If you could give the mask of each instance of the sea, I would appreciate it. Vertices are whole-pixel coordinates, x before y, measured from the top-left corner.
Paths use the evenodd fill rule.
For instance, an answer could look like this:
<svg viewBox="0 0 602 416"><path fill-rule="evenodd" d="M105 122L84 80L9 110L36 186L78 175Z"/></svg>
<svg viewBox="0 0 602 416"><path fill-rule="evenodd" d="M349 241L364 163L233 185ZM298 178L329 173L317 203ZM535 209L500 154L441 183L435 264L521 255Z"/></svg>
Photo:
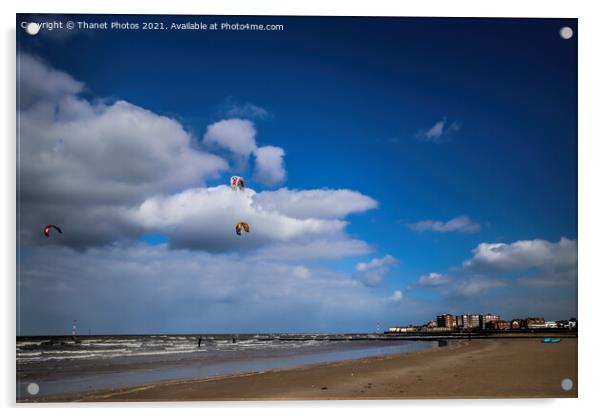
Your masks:
<svg viewBox="0 0 602 416"><path fill-rule="evenodd" d="M24 400L80 393L181 379L204 378L295 367L304 365L418 351L441 346L435 341L415 341L390 339L374 334L206 334L200 335L151 335L60 337L18 337L16 347L17 400Z"/></svg>

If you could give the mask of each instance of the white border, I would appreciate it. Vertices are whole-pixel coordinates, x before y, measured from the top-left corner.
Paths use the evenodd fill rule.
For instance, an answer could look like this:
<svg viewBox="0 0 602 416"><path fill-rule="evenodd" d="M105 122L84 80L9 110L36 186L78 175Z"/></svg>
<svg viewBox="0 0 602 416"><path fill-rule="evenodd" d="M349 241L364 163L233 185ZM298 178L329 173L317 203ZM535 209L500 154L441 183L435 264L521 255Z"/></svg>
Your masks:
<svg viewBox="0 0 602 416"><path fill-rule="evenodd" d="M599 244L596 238L601 232L601 173L599 122L602 68L599 41L602 37L602 23L596 2L542 1L508 0L503 1L437 0L414 2L371 0L365 2L310 0L294 3L280 0L232 1L175 0L163 1L122 0L86 1L76 2L68 0L17 0L0 2L2 28L1 57L3 98L0 103L3 130L0 174L4 197L1 206L2 236L0 250L4 272L3 279L2 360L4 370L0 380L3 406L14 407L15 275L15 13L79 13L285 15L510 17L564 17L579 18L579 302L580 337L579 342L579 399L545 400L461 400L382 402L368 401L343 402L209 403L148 404L136 405L83 406L87 412L105 415L109 406L111 413L157 415L175 411L190 414L209 411L213 414L230 414L234 411L252 415L326 413L342 410L350 414L363 414L373 409L384 412L417 412L432 411L449 415L505 415L509 412L522 411L551 414L579 414L595 407L598 395L600 360L597 356L601 337L593 332L598 329L600 315L596 303L602 276L596 263ZM82 406L53 406L46 407L25 407L25 411L39 410L52 414L82 412Z"/></svg>

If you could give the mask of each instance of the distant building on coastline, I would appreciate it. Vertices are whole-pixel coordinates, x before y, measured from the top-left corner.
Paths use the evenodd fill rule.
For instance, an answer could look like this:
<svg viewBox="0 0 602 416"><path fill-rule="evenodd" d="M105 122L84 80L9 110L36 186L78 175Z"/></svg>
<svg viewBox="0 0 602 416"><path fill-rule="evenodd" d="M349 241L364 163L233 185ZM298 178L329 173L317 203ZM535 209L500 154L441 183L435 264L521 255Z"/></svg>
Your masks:
<svg viewBox="0 0 602 416"><path fill-rule="evenodd" d="M558 328L571 329L575 329L577 325L577 322L575 318L571 318L570 320L561 320L556 322Z"/></svg>
<svg viewBox="0 0 602 416"><path fill-rule="evenodd" d="M441 315L437 316L437 327L444 328L453 328L455 325L455 320L453 315L449 314L443 314L445 315Z"/></svg>
<svg viewBox="0 0 602 416"><path fill-rule="evenodd" d="M443 332L449 332L453 331L454 328L446 327L439 327L435 326L437 327L424 327L423 326L422 331L427 332L434 332L438 333Z"/></svg>
<svg viewBox="0 0 602 416"><path fill-rule="evenodd" d="M525 320L521 319L514 319L510 321L511 325L511 329L522 329L527 327L527 323Z"/></svg>
<svg viewBox="0 0 602 416"><path fill-rule="evenodd" d="M527 328L532 329L537 329L546 328L546 323L543 317L530 317L526 319L527 323Z"/></svg>
<svg viewBox="0 0 602 416"><path fill-rule="evenodd" d="M500 315L489 313L487 313L483 315L480 315L480 322L479 328L484 329L488 328L488 324L500 321Z"/></svg>
<svg viewBox="0 0 602 416"><path fill-rule="evenodd" d="M392 333L403 333L418 332L420 328L410 325L410 326L390 327L389 327L387 332Z"/></svg>
<svg viewBox="0 0 602 416"><path fill-rule="evenodd" d="M488 329L501 330L506 330L511 329L511 323L507 321L501 320L497 320L495 321L491 321L486 324L489 326L485 327Z"/></svg>
<svg viewBox="0 0 602 416"><path fill-rule="evenodd" d="M465 314L456 316L456 325L458 328L465 329L480 328L480 315L476 314Z"/></svg>
<svg viewBox="0 0 602 416"><path fill-rule="evenodd" d="M501 315L492 313L486 313L484 314L464 314L455 316L451 314L445 314L439 315L434 319L425 324L420 326L410 325L389 327L387 333L439 332L451 332L457 330L462 331L469 330L472 332L479 332L479 330L493 330L546 329L577 329L577 321L575 317L568 320L552 321L547 321L542 317L529 317L525 319L514 319L507 321L501 319Z"/></svg>

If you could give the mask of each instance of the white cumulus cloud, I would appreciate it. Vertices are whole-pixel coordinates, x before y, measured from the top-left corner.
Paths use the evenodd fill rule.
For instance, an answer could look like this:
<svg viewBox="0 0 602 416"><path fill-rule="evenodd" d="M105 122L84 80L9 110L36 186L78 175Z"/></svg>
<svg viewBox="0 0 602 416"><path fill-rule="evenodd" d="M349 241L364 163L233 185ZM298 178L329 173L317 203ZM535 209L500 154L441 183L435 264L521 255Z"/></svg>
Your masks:
<svg viewBox="0 0 602 416"><path fill-rule="evenodd" d="M521 240L510 244L502 243L481 243L473 251L473 257L463 263L465 269L471 271L496 273L518 273L522 275L515 280L520 286L547 287L574 285L577 280L577 241L565 238L561 238L558 242L552 242L540 239L528 240Z"/></svg>
<svg viewBox="0 0 602 416"><path fill-rule="evenodd" d="M389 272L391 267L397 264L399 260L388 254L381 258L375 258L367 262L361 262L356 265L356 275L366 286L374 286L378 285Z"/></svg>
<svg viewBox="0 0 602 416"><path fill-rule="evenodd" d="M248 157L255 151L257 147L255 138L256 134L256 130L253 122L243 119L233 118L219 121L208 126L202 142L208 145L216 145L228 150L233 153L244 157Z"/></svg>
<svg viewBox="0 0 602 416"><path fill-rule="evenodd" d="M17 58L18 96L18 104L20 108L26 108L40 100L46 101L50 99L57 100L67 96L72 96L81 92L84 88L84 84L76 80L67 73L51 68L39 59L31 55L24 53L20 53Z"/></svg>
<svg viewBox="0 0 602 416"><path fill-rule="evenodd" d="M454 278L450 276L434 272L420 277L416 286L432 289L449 298L463 297L467 298L480 296L492 290L510 286L514 287L521 286L524 290L531 287L542 290L561 286L566 287L575 286L577 279L577 241L565 238L561 238L557 243L539 239L531 240L522 240L511 243L480 243L473 251L473 256L464 262L459 276Z"/></svg>
<svg viewBox="0 0 602 416"><path fill-rule="evenodd" d="M475 275L470 275L453 278L449 275L432 272L419 278L417 286L423 288L435 291L447 298L467 298L474 297L485 294L493 289L504 287L508 285L507 281L495 277Z"/></svg>
<svg viewBox="0 0 602 416"><path fill-rule="evenodd" d="M216 146L228 150L235 156L241 158L246 161L253 154L255 159L254 179L259 183L268 186L274 186L279 185L285 181L287 175L284 162L285 150L279 147L270 145L258 147L256 141L256 130L253 122L245 119L233 118L219 121L208 126L202 142L210 148Z"/></svg>
<svg viewBox="0 0 602 416"><path fill-rule="evenodd" d="M168 236L172 246L218 252L229 250L246 250L257 249L255 254L271 258L293 259L312 258L337 258L353 255L364 254L371 250L365 242L349 238L344 231L347 224L343 219L350 211L343 211L335 218L317 204L305 210L303 216L297 217L289 213L290 199L296 199L296 192L287 192L288 199L281 196L277 199L262 198L262 193L256 193L250 188L246 188L244 192L232 191L228 186L222 185L217 187L189 189L179 193L167 196L157 196L147 199L137 207L127 211L124 216L139 228L151 232L159 232ZM234 233L234 225L239 222L247 222L250 226L250 233L239 236ZM338 190L331 190L336 194Z"/></svg>
<svg viewBox="0 0 602 416"><path fill-rule="evenodd" d="M265 208L272 209L295 218L310 218L314 217L325 218L341 218L353 213L357 213L376 208L378 204L376 200L359 192L346 189L290 190L285 187L275 191L266 191L256 195L255 200Z"/></svg>
<svg viewBox="0 0 602 416"><path fill-rule="evenodd" d="M264 120L270 118L270 112L264 108L250 102L242 103L235 102L232 97L227 97L224 101L218 108L219 113L229 118L244 118Z"/></svg>
<svg viewBox="0 0 602 416"><path fill-rule="evenodd" d="M254 177L257 182L270 186L278 185L285 181L286 177L286 171L284 165L284 159L285 153L282 148L274 146L265 146L255 149L255 166Z"/></svg>
<svg viewBox="0 0 602 416"><path fill-rule="evenodd" d="M565 238L561 238L557 243L539 239L517 241L511 244L501 243L480 243L473 251L473 257L464 262L464 267L469 270L482 271L511 271L528 269L532 267L557 268L572 268L577 266L577 241Z"/></svg>
<svg viewBox="0 0 602 416"><path fill-rule="evenodd" d="M456 284L452 288L452 295L458 295L466 297L472 297L481 295L493 289L507 286L508 283L500 279L490 277L476 276L459 279Z"/></svg>
<svg viewBox="0 0 602 416"><path fill-rule="evenodd" d="M174 247L185 247L210 251L222 251L232 249L249 249L276 242L298 242L309 241L319 236L342 237L346 223L338 219L305 218L300 219L287 216L274 209L265 209L259 204L254 203L255 192L249 188L242 192L234 192L228 186L222 185L217 187L207 188L194 188L169 196L157 196L146 200L138 207L128 212L128 217L138 226L168 235ZM239 222L247 222L250 226L250 233L239 236L234 233L234 226Z"/></svg>
<svg viewBox="0 0 602 416"><path fill-rule="evenodd" d="M393 302L400 302L404 299L403 294L400 290L395 290L391 296L390 296L389 300Z"/></svg>
<svg viewBox="0 0 602 416"><path fill-rule="evenodd" d="M19 171L20 230L22 242L53 243L39 238L41 227L48 223L56 223L64 227L63 243L80 247L111 242L111 235L118 234L132 236L138 231L124 220L122 211L154 195L204 184L206 180L217 177L229 166L221 157L193 148L191 136L178 121L155 113L124 101L108 103L97 100L90 101L77 95L84 88L68 74L48 67L32 55L20 54L19 82L21 93L27 96L18 110ZM38 75L47 83L38 87Z"/></svg>
<svg viewBox="0 0 602 416"><path fill-rule="evenodd" d="M467 216L458 216L446 222L430 220L425 220L410 224L407 225L411 230L422 232L420 231L447 232L451 232L474 233L480 231L481 227L479 223L474 222Z"/></svg>
<svg viewBox="0 0 602 416"><path fill-rule="evenodd" d="M425 286L432 287L444 285L451 282L452 278L448 275L432 272L427 275L424 275L419 278L418 285L421 286Z"/></svg>

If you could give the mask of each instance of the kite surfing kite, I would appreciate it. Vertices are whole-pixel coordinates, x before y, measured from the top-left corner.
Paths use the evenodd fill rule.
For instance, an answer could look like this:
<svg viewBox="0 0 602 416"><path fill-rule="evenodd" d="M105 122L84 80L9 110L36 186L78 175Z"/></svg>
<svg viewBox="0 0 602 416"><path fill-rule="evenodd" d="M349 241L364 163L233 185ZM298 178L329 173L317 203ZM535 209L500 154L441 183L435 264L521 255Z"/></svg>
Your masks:
<svg viewBox="0 0 602 416"><path fill-rule="evenodd" d="M233 191L237 191L239 190L244 192L245 188L244 178L240 176L231 176L230 181L230 185ZM240 222L235 225L235 231L238 236L242 236L244 230L247 234L251 231L248 223Z"/></svg>
<svg viewBox="0 0 602 416"><path fill-rule="evenodd" d="M243 177L239 176L232 176L230 180L230 185L233 190L239 190L244 191L245 186L244 179Z"/></svg>
<svg viewBox="0 0 602 416"><path fill-rule="evenodd" d="M43 232L46 237L49 237L51 227L52 228L53 228L57 231L62 234L62 230L57 226L52 224L49 224L44 227Z"/></svg>
<svg viewBox="0 0 602 416"><path fill-rule="evenodd" d="M249 233L250 231L249 225L248 224L243 222L240 222L236 224L235 228L237 235L241 236L242 234L242 233L243 228L245 232Z"/></svg>

